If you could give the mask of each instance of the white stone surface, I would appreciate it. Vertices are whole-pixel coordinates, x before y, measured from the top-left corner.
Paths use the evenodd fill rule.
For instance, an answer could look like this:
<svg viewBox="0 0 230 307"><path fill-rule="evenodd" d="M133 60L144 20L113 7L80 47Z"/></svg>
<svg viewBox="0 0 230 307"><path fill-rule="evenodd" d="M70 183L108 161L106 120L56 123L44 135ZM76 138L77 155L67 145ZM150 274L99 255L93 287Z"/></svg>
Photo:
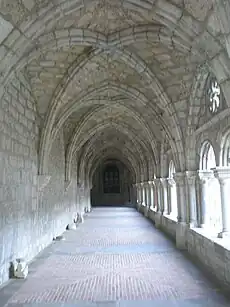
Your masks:
<svg viewBox="0 0 230 307"><path fill-rule="evenodd" d="M26 279L26 278L28 275L28 265L25 260L21 259L20 259L16 261L14 274L16 278L22 279Z"/></svg>

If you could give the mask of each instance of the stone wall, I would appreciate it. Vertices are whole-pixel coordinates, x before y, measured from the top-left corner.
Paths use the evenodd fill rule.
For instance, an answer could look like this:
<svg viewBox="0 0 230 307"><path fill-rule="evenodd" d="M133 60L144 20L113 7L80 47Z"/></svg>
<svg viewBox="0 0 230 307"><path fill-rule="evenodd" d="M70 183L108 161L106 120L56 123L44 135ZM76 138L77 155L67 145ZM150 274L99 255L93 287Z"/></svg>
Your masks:
<svg viewBox="0 0 230 307"><path fill-rule="evenodd" d="M8 279L8 275L10 261L18 257L27 257L31 247L34 243L34 226L37 220L37 193L36 189L37 183L37 156L38 128L36 124L36 111L35 104L28 85L25 79L21 75L15 77L10 85L5 89L5 93L0 101L0 178L0 208L1 212L0 233L0 284Z"/></svg>
<svg viewBox="0 0 230 307"><path fill-rule="evenodd" d="M75 185L73 181L66 193L64 187L64 147L62 135L59 135L53 146L50 156L49 170L51 177L50 182L43 191L38 193L38 137L39 132L36 115L36 106L28 84L22 75L17 75L6 89L4 94L0 101L0 211L0 284L8 280L10 262L18 258L24 258L29 261L42 249L52 241L54 235L59 234L64 231L66 226L72 219L72 214L75 209Z"/></svg>

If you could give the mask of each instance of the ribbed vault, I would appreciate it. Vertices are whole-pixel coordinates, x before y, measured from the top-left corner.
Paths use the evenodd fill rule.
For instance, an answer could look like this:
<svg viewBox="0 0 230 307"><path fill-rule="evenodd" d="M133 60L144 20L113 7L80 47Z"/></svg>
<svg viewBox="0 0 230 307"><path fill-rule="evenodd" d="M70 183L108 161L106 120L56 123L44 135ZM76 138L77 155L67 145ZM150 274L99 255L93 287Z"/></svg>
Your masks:
<svg viewBox="0 0 230 307"><path fill-rule="evenodd" d="M187 137L195 128L199 107L196 103L197 89L196 84L200 77L200 70L203 66L215 73L218 66L223 67L227 55L223 39L218 35L221 29L218 19L213 17L215 13L212 0L200 1L178 0L96 0L64 0L53 1L39 0L31 1L0 1L0 24L4 25L0 38L0 80L1 88L0 95L15 74L20 73L27 79L36 102L40 125L39 160L39 175L48 173L49 155L53 143L59 134L63 131L65 147L65 177L68 182L72 176L71 171L73 163L77 165L79 180L91 180L93 171L100 160L112 157L124 161L132 171L135 180L149 180L154 174L160 174L161 147L170 147L177 170L182 172L188 166L187 152L183 149L186 143L193 142ZM223 87L223 92L228 90L229 70L222 68L222 74L216 74Z"/></svg>

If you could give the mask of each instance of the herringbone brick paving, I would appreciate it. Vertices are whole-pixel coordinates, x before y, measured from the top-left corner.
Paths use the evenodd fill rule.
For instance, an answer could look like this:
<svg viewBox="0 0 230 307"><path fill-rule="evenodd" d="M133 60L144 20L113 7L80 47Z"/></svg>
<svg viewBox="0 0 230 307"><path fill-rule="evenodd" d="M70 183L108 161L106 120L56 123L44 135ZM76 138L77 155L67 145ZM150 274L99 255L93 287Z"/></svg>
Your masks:
<svg viewBox="0 0 230 307"><path fill-rule="evenodd" d="M225 307L230 305L224 297L184 255L174 247L173 243L157 230L153 226L148 220L131 208L103 208L94 208L92 213L88 216L84 224L80 225L76 231L69 231L65 233L65 241L54 242L43 252L38 256L36 261L30 266L30 273L26 281L14 281L0 291L0 307L68 307L72 306L79 307L113 306L128 307L142 306L161 307L171 306L178 307Z"/></svg>

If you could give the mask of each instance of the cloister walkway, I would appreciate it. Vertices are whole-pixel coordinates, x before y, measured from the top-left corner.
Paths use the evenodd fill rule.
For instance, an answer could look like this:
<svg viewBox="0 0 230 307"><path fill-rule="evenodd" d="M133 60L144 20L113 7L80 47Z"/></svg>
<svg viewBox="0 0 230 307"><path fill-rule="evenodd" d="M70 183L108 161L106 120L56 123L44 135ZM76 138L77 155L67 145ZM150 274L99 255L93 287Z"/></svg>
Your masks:
<svg viewBox="0 0 230 307"><path fill-rule="evenodd" d="M76 231L67 231L64 235L67 240L54 242L40 254L30 266L30 272L27 280L18 280L12 281L0 291L0 307L37 307L41 306L58 307L87 307L98 306L109 307L122 306L163 307L193 307L211 307L230 306L227 301L214 284L210 283L199 269L186 258L184 254L177 250L171 242L146 219L132 208L110 208L100 207L94 209Z"/></svg>

